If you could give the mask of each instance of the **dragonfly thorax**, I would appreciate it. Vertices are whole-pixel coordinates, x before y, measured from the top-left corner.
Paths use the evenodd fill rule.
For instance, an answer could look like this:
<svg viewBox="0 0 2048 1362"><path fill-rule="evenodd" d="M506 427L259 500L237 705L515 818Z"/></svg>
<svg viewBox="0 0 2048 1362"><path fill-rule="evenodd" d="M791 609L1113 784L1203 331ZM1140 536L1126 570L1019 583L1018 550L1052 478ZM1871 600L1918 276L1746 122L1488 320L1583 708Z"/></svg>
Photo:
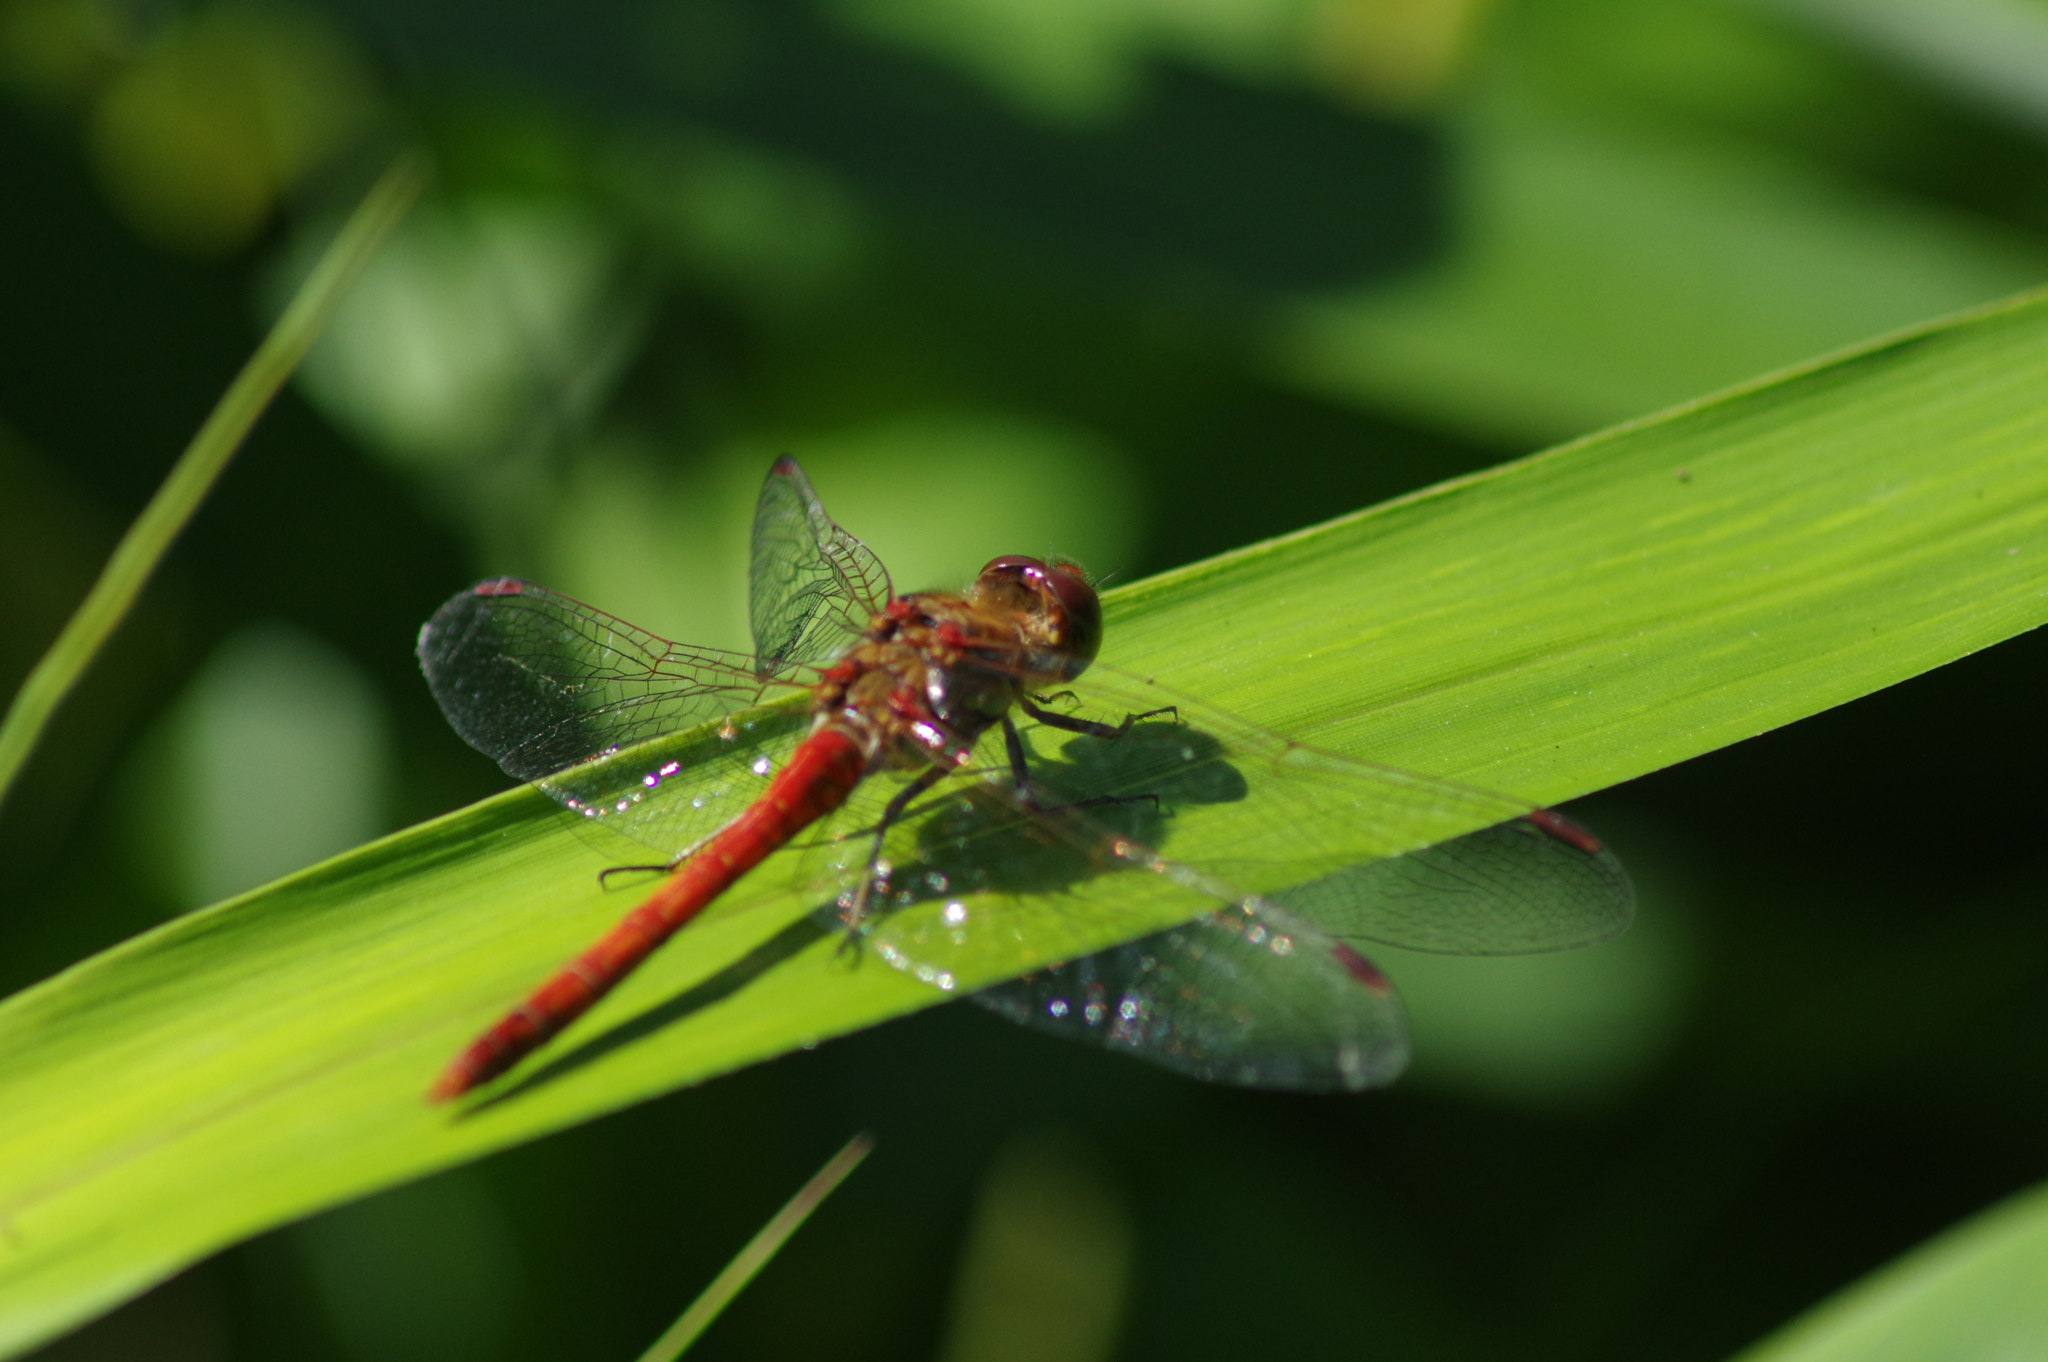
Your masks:
<svg viewBox="0 0 2048 1362"><path fill-rule="evenodd" d="M956 762L1027 693L1076 676L1092 657L1096 615L1083 608L1070 610L1058 593L1079 576L1063 572L1058 583L1038 560L1006 559L991 565L968 593L922 592L894 598L875 616L863 637L823 674L813 694L820 721L853 734L879 764L899 767ZM1086 651L1070 650L1067 639L1079 638ZM1081 583L1088 606L1094 593Z"/></svg>

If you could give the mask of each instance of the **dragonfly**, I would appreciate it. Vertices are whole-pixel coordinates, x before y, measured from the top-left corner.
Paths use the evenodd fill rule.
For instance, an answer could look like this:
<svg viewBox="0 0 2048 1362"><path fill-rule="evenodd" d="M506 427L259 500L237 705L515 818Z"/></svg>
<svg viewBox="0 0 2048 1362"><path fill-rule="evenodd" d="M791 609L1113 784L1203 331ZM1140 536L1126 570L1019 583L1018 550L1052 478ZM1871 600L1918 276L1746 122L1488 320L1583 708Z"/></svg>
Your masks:
<svg viewBox="0 0 2048 1362"><path fill-rule="evenodd" d="M708 907L799 889L845 940L943 990L1014 975L971 996L1018 1023L1134 1056L1197 1078L1262 1088L1353 1091L1387 1083L1408 1061L1408 1026L1396 991L1363 951L1368 942L1472 955L1559 949L1607 940L1629 924L1634 896L1618 859L1591 833L1559 814L1507 796L1318 750L1096 664L1104 620L1097 589L1075 563L1013 554L992 559L964 591L896 593L878 556L831 519L796 460L773 464L755 507L748 581L752 655L672 642L567 597L510 577L483 582L451 598L422 628L416 649L431 691L460 737L585 820L657 849L663 881L607 934L544 981L448 1064L427 1094L443 1103L503 1075L565 1029Z"/></svg>

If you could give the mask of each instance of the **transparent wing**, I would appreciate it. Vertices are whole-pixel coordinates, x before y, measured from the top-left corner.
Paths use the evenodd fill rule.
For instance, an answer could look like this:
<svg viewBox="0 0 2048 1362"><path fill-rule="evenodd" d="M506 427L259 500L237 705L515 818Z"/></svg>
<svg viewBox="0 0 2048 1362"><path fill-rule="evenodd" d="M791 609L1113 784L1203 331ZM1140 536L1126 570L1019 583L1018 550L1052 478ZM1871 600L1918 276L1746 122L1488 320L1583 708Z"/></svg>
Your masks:
<svg viewBox="0 0 2048 1362"><path fill-rule="evenodd" d="M795 680L762 676L743 655L670 642L579 602L513 578L481 584L449 600L423 627L416 648L431 691L456 732L516 779L531 780L567 807L673 856L737 812L809 726L807 711L760 709L764 702L801 691ZM720 767L711 780L694 770L689 798L677 798L668 778L711 759Z"/></svg>
<svg viewBox="0 0 2048 1362"><path fill-rule="evenodd" d="M1350 1090L1388 1081L1405 1056L1405 1028L1390 989L1344 939L1368 939L1471 954L1556 948L1607 938L1627 925L1634 897L1619 863L1582 829L1509 798L1323 753L1207 715L1192 723L1152 720L1111 739L1033 729L1030 746L1061 745L1058 757L1035 754L1030 802L1021 799L999 773L919 809L885 844L886 884L863 904L841 897L838 916L858 905L864 941L885 961L947 991L1022 970L1023 980L998 986L986 1003L1004 1016L1205 1078L1263 1087ZM1408 851L1433 834L1445 840Z"/></svg>
<svg viewBox="0 0 2048 1362"><path fill-rule="evenodd" d="M1276 908L1242 904L1157 935L983 990L973 1001L1018 1024L1141 1059L1198 1079L1250 1087L1310 1091L1354 1091L1385 1085L1405 1067L1409 1050L1405 1014L1391 985L1358 953Z"/></svg>
<svg viewBox="0 0 2048 1362"><path fill-rule="evenodd" d="M758 498L752 534L749 608L751 629L761 670L774 672L794 663L812 662L836 655L864 630L891 597L891 585L885 569L872 551L830 519L795 459L785 456L774 464Z"/></svg>

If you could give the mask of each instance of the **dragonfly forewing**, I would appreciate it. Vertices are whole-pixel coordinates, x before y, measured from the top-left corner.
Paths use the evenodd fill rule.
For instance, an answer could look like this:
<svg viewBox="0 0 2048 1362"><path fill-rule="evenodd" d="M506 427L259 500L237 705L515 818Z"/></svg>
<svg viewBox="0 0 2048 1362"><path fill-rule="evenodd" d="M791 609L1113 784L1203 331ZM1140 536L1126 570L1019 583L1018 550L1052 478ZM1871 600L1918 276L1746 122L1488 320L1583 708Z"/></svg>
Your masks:
<svg viewBox="0 0 2048 1362"><path fill-rule="evenodd" d="M442 606L421 630L416 649L430 688L456 732L519 780L532 780L642 742L682 731L801 688L803 677L761 674L750 657L721 650L676 644L567 597L515 579L497 579L457 595Z"/></svg>
<svg viewBox="0 0 2048 1362"><path fill-rule="evenodd" d="M760 494L753 524L749 579L749 614L752 635L762 667L770 669L834 657L856 639L892 596L891 580L878 558L860 541L831 520L796 461L785 457L774 464Z"/></svg>

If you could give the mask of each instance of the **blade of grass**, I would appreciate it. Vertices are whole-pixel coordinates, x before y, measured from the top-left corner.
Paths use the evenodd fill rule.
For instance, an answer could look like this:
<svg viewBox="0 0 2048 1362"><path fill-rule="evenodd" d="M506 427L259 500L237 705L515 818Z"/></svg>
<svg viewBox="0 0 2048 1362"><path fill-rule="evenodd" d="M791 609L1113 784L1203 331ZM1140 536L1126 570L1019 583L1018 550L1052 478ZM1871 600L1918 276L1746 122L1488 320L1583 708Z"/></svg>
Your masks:
<svg viewBox="0 0 2048 1362"><path fill-rule="evenodd" d="M760 1230L677 1320L640 1358L637 1362L675 1362L770 1260L816 1208L873 1150L873 1138L864 1133L855 1136Z"/></svg>
<svg viewBox="0 0 2048 1362"><path fill-rule="evenodd" d="M2009 637L2048 620L2048 297L2032 296L1964 316L1472 478L1127 588L1106 601L1105 660L1337 751L1556 802L1785 724ZM949 995L875 963L856 968L805 916L813 905L786 887L752 880L748 905L721 904L490 1099L454 1114L426 1109L419 1093L449 1055L623 911L594 881L602 860L540 793L518 789L170 924L63 972L0 1006L0 1349L24 1349L227 1243L319 1209L787 1051L946 1000ZM1055 958L1102 944L1101 915L1055 913L1033 948ZM961 991L1031 967L1021 949L958 976ZM1227 803L1200 816L1257 816Z"/></svg>
<svg viewBox="0 0 2048 1362"><path fill-rule="evenodd" d="M425 180L424 162L408 154L395 162L369 191L247 363L242 368L116 548L96 582L54 642L27 677L0 725L0 804L27 761L52 715L131 607L146 582L271 401L323 329L334 308L386 234L405 213Z"/></svg>

